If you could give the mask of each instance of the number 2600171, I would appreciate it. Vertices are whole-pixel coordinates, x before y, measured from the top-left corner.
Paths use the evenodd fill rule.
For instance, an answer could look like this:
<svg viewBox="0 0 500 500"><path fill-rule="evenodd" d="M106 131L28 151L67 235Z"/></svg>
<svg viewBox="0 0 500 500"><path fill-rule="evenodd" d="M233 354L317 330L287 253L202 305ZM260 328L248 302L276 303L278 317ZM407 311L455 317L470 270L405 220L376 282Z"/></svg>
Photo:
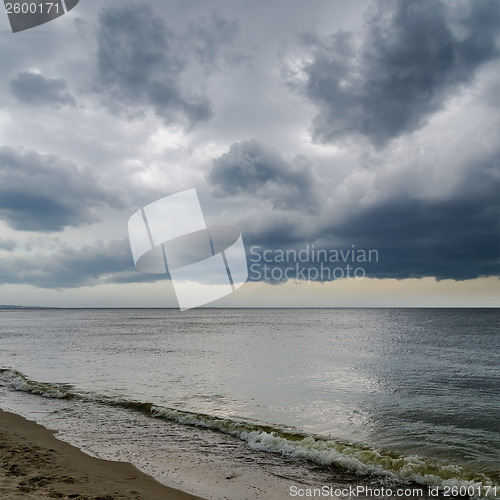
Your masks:
<svg viewBox="0 0 500 500"><path fill-rule="evenodd" d="M33 2L13 2L11 3L6 3L5 6L7 14L50 14L59 13L59 3L51 2L43 2L39 3Z"/></svg>

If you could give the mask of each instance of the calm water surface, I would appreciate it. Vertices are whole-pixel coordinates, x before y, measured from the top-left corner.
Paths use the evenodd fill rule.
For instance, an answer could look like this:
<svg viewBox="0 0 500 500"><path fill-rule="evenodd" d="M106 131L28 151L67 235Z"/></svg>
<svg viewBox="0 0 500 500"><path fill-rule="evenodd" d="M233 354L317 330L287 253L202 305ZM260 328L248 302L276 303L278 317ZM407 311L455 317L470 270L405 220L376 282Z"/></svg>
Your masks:
<svg viewBox="0 0 500 500"><path fill-rule="evenodd" d="M324 464L333 463L352 469L367 467L373 472L386 466L376 457L380 449L415 464L414 456L427 464L406 477L432 475L441 467L456 467L456 479L475 482L479 473L498 485L500 456L500 356L499 309L259 309L219 310L201 309L184 312L173 310L0 310L0 395L5 403L23 398L26 407L34 394L45 396L44 405L66 403L81 412L92 403L107 404L106 419L119 419L125 407L178 421L212 427L247 441L251 448L275 451ZM99 434L98 419L88 419L95 435ZM249 426L252 436L242 435L241 421ZM362 449L370 450L364 463L358 464ZM145 407L133 406L132 401L152 404ZM388 474L399 474L396 467L390 466ZM294 440L287 440L287 434L296 433Z"/></svg>

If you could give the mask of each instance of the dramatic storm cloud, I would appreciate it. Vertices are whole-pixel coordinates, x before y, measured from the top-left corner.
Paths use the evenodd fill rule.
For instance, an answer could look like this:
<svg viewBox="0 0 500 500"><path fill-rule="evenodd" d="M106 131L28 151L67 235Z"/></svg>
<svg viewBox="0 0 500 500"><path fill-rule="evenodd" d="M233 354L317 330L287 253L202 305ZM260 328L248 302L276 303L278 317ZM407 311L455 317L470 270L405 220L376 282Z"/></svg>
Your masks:
<svg viewBox="0 0 500 500"><path fill-rule="evenodd" d="M484 193L486 200L482 200L466 197L443 201L429 201L404 198L384 203L355 215L339 225L326 229L325 234L330 234L345 241L353 242L357 247L378 249L381 257L380 261L370 269L370 275L376 277L394 277L398 278L434 276L438 279L453 279L460 280L492 275L498 272L498 256L500 252L500 245L496 234L500 205L495 200L500 186L498 182Z"/></svg>
<svg viewBox="0 0 500 500"><path fill-rule="evenodd" d="M39 253L15 255L0 260L0 272L4 283L17 284L29 284L45 288L72 288L112 282L116 283L142 281L153 281L159 279L159 275L152 275L142 276L135 272L128 241L111 241L107 243L99 241L92 245L87 245L79 249L63 246L51 254Z"/></svg>
<svg viewBox="0 0 500 500"><path fill-rule="evenodd" d="M217 195L243 201L244 208L235 212L234 224L243 228L248 248L256 244L262 253L267 250L300 250L314 244L317 250L376 249L380 258L375 262L362 264L368 276L382 278L434 277L438 279L469 279L497 274L500 249L498 234L498 215L500 211L500 152L493 142L483 149L480 145L464 147L459 135L449 153L439 152L440 144L428 144L428 152L420 157L402 158L398 149L374 157L368 166L358 168L339 185L333 185L324 178L311 182L314 169L310 164L307 170L295 171L278 150L254 141L234 144L227 153L216 159L208 178L215 187ZM303 200L315 197L318 202L315 211L307 215ZM274 189L283 195L287 194L286 203L277 204L278 196ZM318 189L320 184L331 185L330 189ZM400 151L412 152L411 148L405 145ZM275 203L272 211L264 201ZM288 267L286 261L277 267ZM470 132L463 131L464 140ZM321 263L317 262L311 267L319 267ZM437 163L435 155L442 155Z"/></svg>
<svg viewBox="0 0 500 500"><path fill-rule="evenodd" d="M150 106L168 124L185 119L190 125L210 119L212 115L211 105L207 97L198 92L192 92L182 83L181 76L187 61L179 54L179 41L174 32L165 25L162 18L148 6L144 4L138 6L108 7L101 13L98 37L98 74L101 87L114 108L120 110L124 105L135 106L139 105ZM205 53L200 48L200 55Z"/></svg>
<svg viewBox="0 0 500 500"><path fill-rule="evenodd" d="M275 208L311 207L315 205L315 182L310 163L304 157L296 157L289 162L277 149L254 140L233 144L227 153L213 160L213 166L208 175L208 179L215 187L215 195L220 197L237 195L243 193L270 200Z"/></svg>
<svg viewBox="0 0 500 500"><path fill-rule="evenodd" d="M208 225L231 225L240 231L249 256L310 249L329 251L376 250L379 259L362 263L367 276L381 278L375 288L383 294L386 278L428 278L462 280L499 275L500 109L500 2L496 0L384 0L289 2L270 1L265 4L224 0L180 2L109 0L103 3L85 2L48 25L12 35L5 15L0 54L0 248L0 303L11 304L11 292L24 293L30 286L57 289L72 288L71 294L88 294L87 285L104 297L109 286L135 301L126 283L155 281L160 277L136 272L127 239L127 219L142 206L179 191L196 188ZM261 287L286 297L292 283L279 287ZM319 270L319 261L304 263ZM286 268L288 262L274 262L278 268ZM311 280L328 281L324 274ZM253 273L252 281L266 280Z"/></svg>
<svg viewBox="0 0 500 500"><path fill-rule="evenodd" d="M339 31L328 37L320 37L310 34L304 37L304 42L311 52L311 58L303 64L299 87L320 110L313 122L312 132L315 140L322 143L334 143L347 137L364 136L377 146L382 146L389 140L424 126L430 116L444 107L454 92L470 82L483 64L498 58L499 50L496 41L500 26L500 3L495 0L479 0L466 3L447 4L433 0L413 0L398 2L381 0L372 6L367 17L363 40L359 44L351 33Z"/></svg>
<svg viewBox="0 0 500 500"><path fill-rule="evenodd" d="M124 200L114 191L100 183L97 175L90 169L81 167L70 161L63 160L55 156L43 155L33 151L24 152L7 147L0 147L0 219L15 229L30 231L60 231L66 226L79 226L92 223L99 219L95 209L104 207L125 208Z"/></svg>

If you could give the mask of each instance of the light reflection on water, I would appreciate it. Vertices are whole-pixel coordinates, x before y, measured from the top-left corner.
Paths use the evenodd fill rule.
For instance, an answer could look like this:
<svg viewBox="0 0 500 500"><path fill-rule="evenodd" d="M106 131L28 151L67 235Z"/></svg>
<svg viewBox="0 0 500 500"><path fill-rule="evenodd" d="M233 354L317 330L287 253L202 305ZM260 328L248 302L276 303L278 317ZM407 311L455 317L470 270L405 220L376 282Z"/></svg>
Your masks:
<svg viewBox="0 0 500 500"><path fill-rule="evenodd" d="M155 403L161 405L222 416L286 425L309 432L398 451L492 466L500 462L498 407L500 394L498 310L435 309L429 310L407 309L366 310L338 309L306 310L194 310L184 313L174 310L52 310L0 311L0 367L19 370L33 380L71 383L79 390Z"/></svg>

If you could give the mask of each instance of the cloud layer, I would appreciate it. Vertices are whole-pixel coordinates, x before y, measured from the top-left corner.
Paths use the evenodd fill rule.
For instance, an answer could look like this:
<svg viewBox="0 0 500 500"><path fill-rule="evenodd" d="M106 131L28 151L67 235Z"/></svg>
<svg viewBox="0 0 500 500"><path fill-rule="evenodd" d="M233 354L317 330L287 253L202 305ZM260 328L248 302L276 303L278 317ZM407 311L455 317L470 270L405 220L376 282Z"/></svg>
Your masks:
<svg viewBox="0 0 500 500"><path fill-rule="evenodd" d="M0 146L0 219L16 230L48 232L53 231L60 231L67 226L79 227L99 220L97 210L105 207L124 208L125 202L122 194L100 183L98 175L90 169L52 155L42 155L34 151L22 151Z"/></svg>
<svg viewBox="0 0 500 500"><path fill-rule="evenodd" d="M0 90L5 97L0 106L0 204L0 283L56 288L154 280L158 278L135 271L127 240L127 218L141 206L178 191L197 187L208 222L235 226L241 231L248 250L253 244L264 250L304 249L307 245L326 250L376 249L380 259L364 266L368 276L383 278L430 277L460 280L499 274L500 112L498 90L500 86L500 3L496 0L462 0L455 2L432 0L289 3L285 17L280 2L260 4L227 0L193 1L188 10L183 3L155 1L137 4L127 0L107 0L104 4L88 2L51 25L51 31L6 36L0 48Z"/></svg>
<svg viewBox="0 0 500 500"><path fill-rule="evenodd" d="M455 159L448 152L437 164L431 165L433 156L439 152L440 145L435 143L421 159L412 158L399 165L401 159L398 149L371 159L370 167L358 168L339 185L327 188L328 182L314 177L313 170L295 170L278 150L254 141L232 144L228 152L215 160L208 177L217 194L236 207L244 200L243 207L233 213L233 223L242 228L248 248L256 244L262 251L271 250L303 249L314 244L317 249L345 251L352 248L377 250L381 258L375 263L369 263L363 266L369 276L383 278L431 277L461 280L497 274L499 269L500 241L498 237L500 177L500 151L493 143L488 149L465 151ZM304 208L304 199L316 199L315 211L309 213ZM442 175L445 183L436 185L429 184L429 179ZM463 147L461 140L456 138L457 148ZM287 262L278 263L277 267L287 267ZM313 267L321 266L318 262L307 264ZM449 167L450 174L442 174ZM377 164L376 159L387 164Z"/></svg>
<svg viewBox="0 0 500 500"><path fill-rule="evenodd" d="M15 78L10 81L10 89L13 94L19 101L29 105L60 106L68 105L75 106L75 99L69 92L67 88L67 82L62 78L47 78L38 73L24 71L17 74Z"/></svg>
<svg viewBox="0 0 500 500"><path fill-rule="evenodd" d="M316 204L315 193L316 185L310 162L305 157L298 157L288 160L275 148L255 140L249 140L231 145L229 151L213 161L213 166L207 175L208 180L214 187L215 195L221 197L232 196L242 194L256 196L260 199L270 201L274 208L314 208Z"/></svg>
<svg viewBox="0 0 500 500"><path fill-rule="evenodd" d="M433 0L415 0L400 2L381 0L373 5L367 18L362 41L358 43L350 32L339 31L325 38L310 34L304 37L304 42L312 56L302 65L302 78L298 86L319 109L312 126L313 139L321 143L336 143L347 138L366 137L376 146L382 146L392 139L423 127L432 114L442 109L448 102L451 96L472 80L482 65L500 57L496 42L500 25L500 4L494 0L481 0L466 3L448 4Z"/></svg>
<svg viewBox="0 0 500 500"><path fill-rule="evenodd" d="M139 6L132 5L105 8L100 16L98 36L98 82L108 102L114 109L135 114L143 108L151 107L158 116L168 125L183 120L190 126L210 119L213 113L211 104L207 97L198 91L191 91L181 78L186 62L179 50L178 39L173 30L167 27L162 18L150 6L143 4Z"/></svg>
<svg viewBox="0 0 500 500"><path fill-rule="evenodd" d="M14 284L28 284L44 288L54 288L58 289L97 285L101 283L115 283L145 281L154 281L159 279L159 275L145 275L135 272L128 242L127 240L107 242L98 241L91 245L86 245L78 249L64 245L51 254L39 253L13 255L0 260L0 271L3 283Z"/></svg>

